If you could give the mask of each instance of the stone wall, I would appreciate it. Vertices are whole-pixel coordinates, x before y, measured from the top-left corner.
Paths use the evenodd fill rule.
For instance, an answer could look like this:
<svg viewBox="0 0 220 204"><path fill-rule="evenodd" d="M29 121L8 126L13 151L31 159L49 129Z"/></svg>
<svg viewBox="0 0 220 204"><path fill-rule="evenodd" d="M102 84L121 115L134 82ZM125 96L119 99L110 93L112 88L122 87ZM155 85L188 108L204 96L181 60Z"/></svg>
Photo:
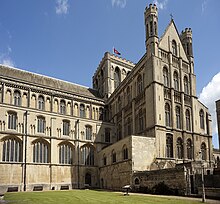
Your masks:
<svg viewBox="0 0 220 204"><path fill-rule="evenodd" d="M152 193L152 189L158 184L164 182L164 185L168 186L171 189L177 194L184 195L186 194L187 183L186 180L186 172L184 167L180 167L182 168L174 168L158 170L137 172L133 173L132 178L132 182L133 190L136 191L140 191L141 189L145 189L151 191ZM168 189L163 189L166 190Z"/></svg>

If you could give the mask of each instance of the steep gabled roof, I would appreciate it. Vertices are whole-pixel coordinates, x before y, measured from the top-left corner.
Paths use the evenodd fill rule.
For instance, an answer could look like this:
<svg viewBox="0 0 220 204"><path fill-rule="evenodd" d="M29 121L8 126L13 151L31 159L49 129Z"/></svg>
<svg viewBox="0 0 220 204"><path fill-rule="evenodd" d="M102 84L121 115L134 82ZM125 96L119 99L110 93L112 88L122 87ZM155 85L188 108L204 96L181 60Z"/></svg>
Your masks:
<svg viewBox="0 0 220 204"><path fill-rule="evenodd" d="M164 34L161 37L159 41L159 48L163 49L164 50L170 51L171 47L169 46L172 46L170 42L172 42L172 40L175 40L177 44L178 48L178 56L181 56L183 60L188 62L188 59L185 52L181 42L179 34L173 19L172 18L169 24L165 30Z"/></svg>

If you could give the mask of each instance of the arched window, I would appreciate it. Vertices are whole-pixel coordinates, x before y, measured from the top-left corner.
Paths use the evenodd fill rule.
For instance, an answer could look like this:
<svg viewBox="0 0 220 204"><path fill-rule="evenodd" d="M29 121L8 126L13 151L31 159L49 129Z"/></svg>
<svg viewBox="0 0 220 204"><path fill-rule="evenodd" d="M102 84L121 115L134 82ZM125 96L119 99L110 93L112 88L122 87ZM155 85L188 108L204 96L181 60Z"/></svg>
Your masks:
<svg viewBox="0 0 220 204"><path fill-rule="evenodd" d="M172 43L172 54L176 56L177 56L177 45L175 40L173 40Z"/></svg>
<svg viewBox="0 0 220 204"><path fill-rule="evenodd" d="M131 135L132 131L130 130L132 130L132 126L131 119L132 118L128 117L127 122L127 131L128 135Z"/></svg>
<svg viewBox="0 0 220 204"><path fill-rule="evenodd" d="M185 94L189 94L189 86L188 79L185 75L184 80L184 90Z"/></svg>
<svg viewBox="0 0 220 204"><path fill-rule="evenodd" d="M38 133L45 133L46 122L44 117L42 116L38 116L37 119L37 129Z"/></svg>
<svg viewBox="0 0 220 204"><path fill-rule="evenodd" d="M139 129L139 131L143 131L144 129L144 114L142 109L140 109L138 115Z"/></svg>
<svg viewBox="0 0 220 204"><path fill-rule="evenodd" d="M140 94L143 90L143 80L141 75L139 75L137 79L137 94Z"/></svg>
<svg viewBox="0 0 220 204"><path fill-rule="evenodd" d="M118 124L117 135L118 133L117 137L118 135L117 139L120 140L122 139L122 127L120 123Z"/></svg>
<svg viewBox="0 0 220 204"><path fill-rule="evenodd" d="M193 149L192 144L192 140L191 139L187 139L187 157L188 159L192 159L193 151L193 150L192 147Z"/></svg>
<svg viewBox="0 0 220 204"><path fill-rule="evenodd" d="M149 27L147 23L146 25L146 38L150 37L149 36L149 28L147 27Z"/></svg>
<svg viewBox="0 0 220 204"><path fill-rule="evenodd" d="M201 145L201 158L202 160L206 160L206 144L203 142Z"/></svg>
<svg viewBox="0 0 220 204"><path fill-rule="evenodd" d="M33 143L33 162L38 163L48 163L49 161L49 146L45 141L41 141L39 140Z"/></svg>
<svg viewBox="0 0 220 204"><path fill-rule="evenodd" d="M64 100L61 100L60 103L60 113L62 114L66 114L66 104Z"/></svg>
<svg viewBox="0 0 220 204"><path fill-rule="evenodd" d="M163 74L164 86L169 87L169 79L168 70L165 66L163 69Z"/></svg>
<svg viewBox="0 0 220 204"><path fill-rule="evenodd" d="M205 129L204 122L204 111L201 109L199 113L200 119L200 127L201 129Z"/></svg>
<svg viewBox="0 0 220 204"><path fill-rule="evenodd" d="M173 77L174 83L174 89L177 91L179 91L179 81L178 74L175 70Z"/></svg>
<svg viewBox="0 0 220 204"><path fill-rule="evenodd" d="M114 77L114 88L116 89L119 85L121 81L120 73L120 69L117 67L115 68Z"/></svg>
<svg viewBox="0 0 220 204"><path fill-rule="evenodd" d="M124 160L128 159L128 149L125 144L123 147L123 158Z"/></svg>
<svg viewBox="0 0 220 204"><path fill-rule="evenodd" d="M81 148L82 161L81 159L82 163L83 164L87 166L93 166L94 164L94 147L91 145L86 145Z"/></svg>
<svg viewBox="0 0 220 204"><path fill-rule="evenodd" d="M182 159L183 157L183 140L180 138L178 138L177 141L177 157L178 159Z"/></svg>
<svg viewBox="0 0 220 204"><path fill-rule="evenodd" d="M118 96L118 110L119 112L122 108L122 101L120 96Z"/></svg>
<svg viewBox="0 0 220 204"><path fill-rule="evenodd" d="M85 118L85 106L82 104L80 104L80 117Z"/></svg>
<svg viewBox="0 0 220 204"><path fill-rule="evenodd" d="M107 159L105 153L103 156L103 164L104 166L107 165Z"/></svg>
<svg viewBox="0 0 220 204"><path fill-rule="evenodd" d="M157 24L158 23L154 22L154 35L157 35Z"/></svg>
<svg viewBox="0 0 220 204"><path fill-rule="evenodd" d="M3 140L3 144L2 161L5 162L21 162L22 158L22 143L18 140L14 138L10 138Z"/></svg>
<svg viewBox="0 0 220 204"><path fill-rule="evenodd" d="M170 128L171 124L171 115L170 106L167 102L165 105L165 120L166 126L169 126Z"/></svg>
<svg viewBox="0 0 220 204"><path fill-rule="evenodd" d="M186 121L186 130L191 131L191 124L190 115L190 111L187 109L185 113Z"/></svg>
<svg viewBox="0 0 220 204"><path fill-rule="evenodd" d="M103 118L103 108L99 108L99 120L101 120L102 122Z"/></svg>
<svg viewBox="0 0 220 204"><path fill-rule="evenodd" d="M16 130L17 124L17 113L15 112L8 112L8 129L11 129Z"/></svg>
<svg viewBox="0 0 220 204"><path fill-rule="evenodd" d="M67 143L63 143L59 145L59 163L62 164L72 164L73 162L73 148L71 144Z"/></svg>
<svg viewBox="0 0 220 204"><path fill-rule="evenodd" d="M178 106L176 106L176 126L179 130L181 127L181 118L180 107Z"/></svg>
<svg viewBox="0 0 220 204"><path fill-rule="evenodd" d="M63 135L68 136L70 135L70 121L66 120L63 120Z"/></svg>
<svg viewBox="0 0 220 204"><path fill-rule="evenodd" d="M116 153L113 149L112 152L112 163L115 163L117 161L116 157Z"/></svg>
<svg viewBox="0 0 220 204"><path fill-rule="evenodd" d="M85 126L86 130L86 140L91 140L92 138L92 127L88 125Z"/></svg>
<svg viewBox="0 0 220 204"><path fill-rule="evenodd" d="M14 93L14 105L19 106L21 106L21 96L20 92L16 90Z"/></svg>
<svg viewBox="0 0 220 204"><path fill-rule="evenodd" d="M168 158L173 158L173 136L170 134L166 134L166 153Z"/></svg>
<svg viewBox="0 0 220 204"><path fill-rule="evenodd" d="M109 143L110 141L110 129L109 128L105 128L105 142Z"/></svg>
<svg viewBox="0 0 220 204"><path fill-rule="evenodd" d="M39 96L38 99L38 109L40 110L44 110L45 109L45 105L44 98L43 96Z"/></svg>
<svg viewBox="0 0 220 204"><path fill-rule="evenodd" d="M126 91L127 95L127 102L128 104L131 100L131 94L130 87L128 86Z"/></svg>
<svg viewBox="0 0 220 204"><path fill-rule="evenodd" d="M135 178L135 182L134 180L135 185L139 185L140 184L140 180L137 178Z"/></svg>

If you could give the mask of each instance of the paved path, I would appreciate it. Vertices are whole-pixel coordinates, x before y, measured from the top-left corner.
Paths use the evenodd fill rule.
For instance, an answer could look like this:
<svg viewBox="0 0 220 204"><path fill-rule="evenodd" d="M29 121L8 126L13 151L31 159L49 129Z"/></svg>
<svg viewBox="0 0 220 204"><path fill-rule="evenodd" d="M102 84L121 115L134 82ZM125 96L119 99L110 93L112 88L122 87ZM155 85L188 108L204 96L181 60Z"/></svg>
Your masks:
<svg viewBox="0 0 220 204"><path fill-rule="evenodd" d="M172 196L160 195L146 194L134 193L130 193L128 194L135 195L150 196L154 196L155 198L155 196L159 197L168 198L180 199L185 200L200 201L201 201L202 204L202 198L189 197L183 196ZM220 200L206 199L206 203L211 204L220 204Z"/></svg>

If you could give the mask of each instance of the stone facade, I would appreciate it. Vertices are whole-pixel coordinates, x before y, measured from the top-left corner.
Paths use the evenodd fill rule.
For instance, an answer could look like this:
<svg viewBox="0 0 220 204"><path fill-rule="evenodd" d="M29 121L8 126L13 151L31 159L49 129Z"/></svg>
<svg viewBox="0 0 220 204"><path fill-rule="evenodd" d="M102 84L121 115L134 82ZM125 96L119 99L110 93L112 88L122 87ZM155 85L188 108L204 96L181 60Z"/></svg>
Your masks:
<svg viewBox="0 0 220 204"><path fill-rule="evenodd" d="M200 160L204 160L205 168L209 170L213 169L211 118L207 108L196 97L196 77L194 73L194 64L192 48L192 30L187 28L179 35L173 20L171 20L161 38L158 37L158 15L156 5L151 5L145 9L146 47L146 52L136 64L106 52L93 77L93 88L86 87L52 78L1 65L0 70L0 170L0 187L3 191L7 191L9 187L15 187L19 190L33 190L39 188L44 190L55 189L81 188L88 186L115 189L120 189L123 185L132 184L132 176L134 172L157 170L168 168L173 168L178 164Z"/></svg>

